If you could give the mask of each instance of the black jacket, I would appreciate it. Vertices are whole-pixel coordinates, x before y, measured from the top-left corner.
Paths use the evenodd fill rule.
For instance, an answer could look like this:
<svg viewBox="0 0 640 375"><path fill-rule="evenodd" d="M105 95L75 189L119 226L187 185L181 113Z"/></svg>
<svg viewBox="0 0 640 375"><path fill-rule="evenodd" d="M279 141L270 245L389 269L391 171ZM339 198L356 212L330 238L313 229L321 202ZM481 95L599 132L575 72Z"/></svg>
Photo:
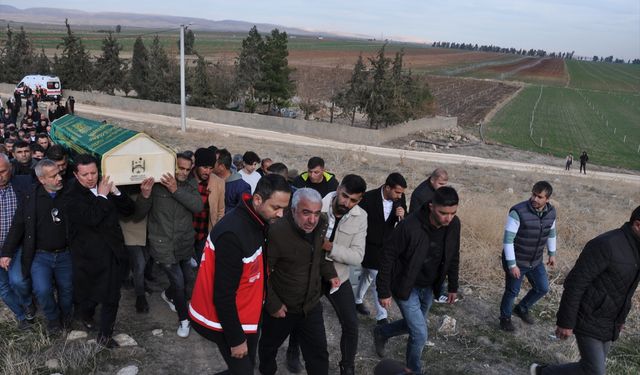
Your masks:
<svg viewBox="0 0 640 375"><path fill-rule="evenodd" d="M557 325L563 328L573 329L575 333L582 334L603 341L616 340L632 305L632 298L640 279L640 250L638 246L638 239L634 237L630 223L626 223L621 228L607 232L588 242L564 282L564 289L557 317Z"/></svg>
<svg viewBox="0 0 640 375"><path fill-rule="evenodd" d="M384 245L382 258L376 284L379 298L387 298L392 295L396 298L403 300L407 299L415 285L416 278L421 271L430 246L428 226L429 209L428 205L423 205L419 211L411 214L404 220L400 222ZM448 287L449 292L453 293L457 292L458 284L460 237L460 221L456 215L447 227L445 238L445 248L440 271L433 286L433 290L438 292L446 276L449 282Z"/></svg>
<svg viewBox="0 0 640 375"><path fill-rule="evenodd" d="M435 190L430 182L430 177L418 185L411 195L410 206L410 212L414 212L419 210L424 203L431 201L435 192Z"/></svg>
<svg viewBox="0 0 640 375"><path fill-rule="evenodd" d="M407 210L405 194L403 194L400 200L394 203L391 213L385 222L381 187L365 192L359 206L367 212L367 231L365 253L362 263L363 267L376 270L379 269L380 259L385 238L388 237L395 227L399 220L395 213L396 208L402 206L405 210L405 215Z"/></svg>

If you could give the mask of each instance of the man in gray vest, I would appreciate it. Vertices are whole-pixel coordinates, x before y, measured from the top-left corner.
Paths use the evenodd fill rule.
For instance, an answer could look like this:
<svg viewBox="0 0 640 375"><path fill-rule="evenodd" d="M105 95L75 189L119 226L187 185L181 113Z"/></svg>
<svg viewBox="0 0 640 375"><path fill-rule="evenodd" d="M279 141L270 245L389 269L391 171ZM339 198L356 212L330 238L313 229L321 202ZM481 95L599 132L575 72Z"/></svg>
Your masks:
<svg viewBox="0 0 640 375"><path fill-rule="evenodd" d="M505 273L505 291L502 298L500 309L500 328L505 331L511 332L515 330L511 318L512 312L528 324L534 324L534 320L529 311L533 305L547 293L549 289L548 278L543 260L543 251L546 243L548 254L547 266L555 267L556 239L556 210L549 202L553 187L546 181L539 181L533 185L531 198L512 207L509 212L504 232L502 262ZM519 303L513 306L515 300L519 293L522 282L525 276L533 287Z"/></svg>

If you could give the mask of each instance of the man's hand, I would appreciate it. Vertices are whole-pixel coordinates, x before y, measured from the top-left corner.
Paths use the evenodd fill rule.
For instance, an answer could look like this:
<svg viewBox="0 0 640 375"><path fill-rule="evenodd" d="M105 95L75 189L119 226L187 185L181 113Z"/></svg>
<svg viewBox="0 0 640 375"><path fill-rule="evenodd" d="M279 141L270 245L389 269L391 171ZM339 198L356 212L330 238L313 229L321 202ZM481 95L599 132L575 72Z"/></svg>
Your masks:
<svg viewBox="0 0 640 375"><path fill-rule="evenodd" d="M521 275L519 267L515 266L515 267L509 269L509 272L512 277L516 279L518 279L522 276Z"/></svg>
<svg viewBox="0 0 640 375"><path fill-rule="evenodd" d="M151 195L152 188L155 181L153 177L150 177L143 180L140 186L142 198L148 199Z"/></svg>
<svg viewBox="0 0 640 375"><path fill-rule="evenodd" d="M573 334L573 330L571 329L563 328L558 326L556 327L556 331L555 333L557 338L564 340L571 336Z"/></svg>
<svg viewBox="0 0 640 375"><path fill-rule="evenodd" d="M177 191L177 182L173 175L169 173L164 173L166 174L163 174L160 180L160 183L165 187L166 187L169 192L173 194Z"/></svg>
<svg viewBox="0 0 640 375"><path fill-rule="evenodd" d="M395 211L395 215L397 216L399 220L403 220L405 215L405 211L403 207L402 206L398 206Z"/></svg>
<svg viewBox="0 0 640 375"><path fill-rule="evenodd" d="M457 293L448 293L447 303L450 304L456 303L455 302L457 297Z"/></svg>
<svg viewBox="0 0 640 375"><path fill-rule="evenodd" d="M322 249L327 252L331 252L333 247L333 243L325 239L322 246Z"/></svg>
<svg viewBox="0 0 640 375"><path fill-rule="evenodd" d="M556 257L554 256L549 256L548 258L547 265L551 267L555 267L556 263Z"/></svg>
<svg viewBox="0 0 640 375"><path fill-rule="evenodd" d="M245 340L244 342L237 346L231 347L230 349L231 353L231 357L235 358L240 359L248 355L248 350L247 341Z"/></svg>
<svg viewBox="0 0 640 375"><path fill-rule="evenodd" d="M337 277L333 278L328 281L331 283L331 287L332 289L339 288L341 283L340 284L340 279Z"/></svg>
<svg viewBox="0 0 640 375"><path fill-rule="evenodd" d="M386 309L390 308L391 306L391 297L387 297L389 298L385 298L379 299L379 301L380 305Z"/></svg>
<svg viewBox="0 0 640 375"><path fill-rule="evenodd" d="M286 317L287 309L285 305L283 304L281 308L277 311L275 313L271 314L272 317L277 318L282 318Z"/></svg>
<svg viewBox="0 0 640 375"><path fill-rule="evenodd" d="M6 271L8 271L8 269L11 263L11 258L9 257L1 257L0 260L0 268L2 268Z"/></svg>
<svg viewBox="0 0 640 375"><path fill-rule="evenodd" d="M103 176L99 183L98 182L97 191L98 195L100 195L107 196L111 191L113 187L113 182L111 182L109 176Z"/></svg>

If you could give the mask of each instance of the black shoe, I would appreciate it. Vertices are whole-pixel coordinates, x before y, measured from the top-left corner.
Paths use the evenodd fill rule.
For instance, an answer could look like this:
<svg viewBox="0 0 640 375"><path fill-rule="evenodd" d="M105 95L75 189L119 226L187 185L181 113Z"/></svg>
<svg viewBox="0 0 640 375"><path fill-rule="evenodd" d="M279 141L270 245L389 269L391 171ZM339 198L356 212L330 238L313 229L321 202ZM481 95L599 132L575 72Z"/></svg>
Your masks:
<svg viewBox="0 0 640 375"><path fill-rule="evenodd" d="M376 324L378 325L382 325L389 324L390 322L388 318L385 318L377 320Z"/></svg>
<svg viewBox="0 0 640 375"><path fill-rule="evenodd" d="M71 330L72 328L73 318L72 314L68 314L70 315L64 316L61 319L62 328L65 330Z"/></svg>
<svg viewBox="0 0 640 375"><path fill-rule="evenodd" d="M355 375L354 365L349 365L348 366L344 365L340 365L340 375Z"/></svg>
<svg viewBox="0 0 640 375"><path fill-rule="evenodd" d="M110 336L105 336L99 335L96 340L97 344L100 346L110 349L119 347L119 344Z"/></svg>
<svg viewBox="0 0 640 375"><path fill-rule="evenodd" d="M93 318L82 318L80 320L85 329L89 330L87 331L92 331L96 330L96 324Z"/></svg>
<svg viewBox="0 0 640 375"><path fill-rule="evenodd" d="M533 375L541 375L542 373L542 369L543 369L548 366L535 363L533 363L530 367L530 374Z"/></svg>
<svg viewBox="0 0 640 375"><path fill-rule="evenodd" d="M145 296L144 295L142 296L138 296L136 299L136 305L135 305L137 314L138 313L148 313L149 311L149 306Z"/></svg>
<svg viewBox="0 0 640 375"><path fill-rule="evenodd" d="M17 326L18 330L25 331L31 330L33 327L31 323L26 319L19 321L18 322Z"/></svg>
<svg viewBox="0 0 640 375"><path fill-rule="evenodd" d="M30 305L25 308L25 318L29 323L33 323L35 321L37 309L35 303L31 303Z"/></svg>
<svg viewBox="0 0 640 375"><path fill-rule="evenodd" d="M51 336L56 336L60 334L61 332L61 325L59 319L54 319L56 320L49 320L47 323L47 333Z"/></svg>
<svg viewBox="0 0 640 375"><path fill-rule="evenodd" d="M513 310L513 313L521 319L526 323L531 325L535 324L535 320L531 316L527 310L527 312L523 311L520 305L516 305Z"/></svg>
<svg viewBox="0 0 640 375"><path fill-rule="evenodd" d="M507 332L511 332L515 331L515 328L511 320L511 318L500 318L500 329Z"/></svg>
<svg viewBox="0 0 640 375"><path fill-rule="evenodd" d="M363 303L359 303L361 304L356 304L356 311L361 314L365 316L369 316L370 315L370 311L365 307Z"/></svg>
<svg viewBox="0 0 640 375"><path fill-rule="evenodd" d="M301 373L303 369L303 366L300 360L300 351L296 348L292 349L289 347L286 354L286 366L288 371L292 373Z"/></svg>
<svg viewBox="0 0 640 375"><path fill-rule="evenodd" d="M385 346L388 339L382 336L382 335L379 331L379 327L374 327L372 332L373 334L374 347L377 355L382 358L384 358L385 354Z"/></svg>

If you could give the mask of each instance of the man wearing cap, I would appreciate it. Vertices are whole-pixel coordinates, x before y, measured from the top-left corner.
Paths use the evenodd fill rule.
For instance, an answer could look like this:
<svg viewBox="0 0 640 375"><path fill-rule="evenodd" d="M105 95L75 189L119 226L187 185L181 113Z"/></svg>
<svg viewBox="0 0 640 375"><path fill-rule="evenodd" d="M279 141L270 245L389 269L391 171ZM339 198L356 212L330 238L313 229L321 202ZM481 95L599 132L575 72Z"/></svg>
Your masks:
<svg viewBox="0 0 640 375"><path fill-rule="evenodd" d="M192 171L190 179L194 181L203 204L201 211L193 215L193 227L195 231L195 239L194 250L196 262L200 262L200 259L206 238L210 228L209 184L216 158L215 151L205 148L198 148L195 153L195 166Z"/></svg>

